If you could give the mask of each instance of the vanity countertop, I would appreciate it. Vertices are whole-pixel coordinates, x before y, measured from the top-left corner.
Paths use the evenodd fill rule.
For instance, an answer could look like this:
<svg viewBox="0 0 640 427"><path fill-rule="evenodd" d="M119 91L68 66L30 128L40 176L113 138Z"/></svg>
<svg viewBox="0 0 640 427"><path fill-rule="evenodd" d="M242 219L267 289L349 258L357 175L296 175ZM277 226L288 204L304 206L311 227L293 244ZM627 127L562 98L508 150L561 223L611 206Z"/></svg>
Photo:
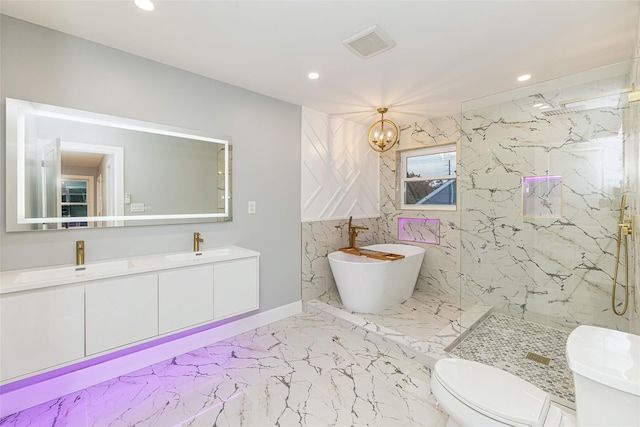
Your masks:
<svg viewBox="0 0 640 427"><path fill-rule="evenodd" d="M0 272L0 294L5 294L84 282L91 280L96 280L190 266L201 264L212 263L236 259L258 256L259 252L235 246L213 248L197 252L181 252L111 260L77 265L73 264Z"/></svg>

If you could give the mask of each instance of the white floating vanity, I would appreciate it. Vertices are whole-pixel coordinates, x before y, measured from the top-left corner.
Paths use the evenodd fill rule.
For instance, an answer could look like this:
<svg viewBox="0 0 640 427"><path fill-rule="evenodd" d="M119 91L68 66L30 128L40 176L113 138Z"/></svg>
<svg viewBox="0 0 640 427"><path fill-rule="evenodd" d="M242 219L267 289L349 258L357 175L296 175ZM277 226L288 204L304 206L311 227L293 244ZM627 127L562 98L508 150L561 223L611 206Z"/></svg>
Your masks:
<svg viewBox="0 0 640 427"><path fill-rule="evenodd" d="M199 252L159 255L75 266L0 272L0 383L7 383L63 366L83 361L138 344L251 311L259 308L259 253L239 247L226 247Z"/></svg>

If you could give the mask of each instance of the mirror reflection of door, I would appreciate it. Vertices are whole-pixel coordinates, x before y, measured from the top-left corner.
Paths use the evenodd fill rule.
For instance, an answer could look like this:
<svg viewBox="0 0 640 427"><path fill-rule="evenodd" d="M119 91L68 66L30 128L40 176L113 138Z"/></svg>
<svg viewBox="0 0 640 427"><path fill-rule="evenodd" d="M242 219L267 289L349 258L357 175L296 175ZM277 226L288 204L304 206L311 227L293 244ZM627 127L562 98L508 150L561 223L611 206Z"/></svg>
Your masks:
<svg viewBox="0 0 640 427"><path fill-rule="evenodd" d="M55 139L44 145L40 151L40 178L38 184L38 196L37 213L40 218L55 218L61 216L60 195L60 188L58 184L61 173L61 164L62 164L60 147L61 143L60 139ZM56 226L53 224L45 224L45 226Z"/></svg>
<svg viewBox="0 0 640 427"><path fill-rule="evenodd" d="M96 190L95 183L100 173L105 154L99 153L93 153L78 151L76 147L70 150L63 142L61 149L61 169L62 173L61 186L62 193L61 206L61 216L67 218L94 216L97 210L96 203ZM81 221L70 221L61 224L61 228L92 227L101 225L93 222ZM97 198L102 201L103 196Z"/></svg>
<svg viewBox="0 0 640 427"><path fill-rule="evenodd" d="M65 218L94 216L94 176L72 175L62 175L61 180L61 197L60 201L61 211L61 216ZM64 228L92 227L94 225L86 221L71 221L59 224Z"/></svg>
<svg viewBox="0 0 640 427"><path fill-rule="evenodd" d="M123 205L121 200L119 204L114 189L123 186L122 178L113 173L113 164L117 156L122 156L122 148L104 147L91 144L73 143L62 141L60 146L61 168L61 182L60 189L63 194L66 190L67 201L61 202L61 217L86 217L122 214L122 208L118 209L118 205ZM112 225L110 221L70 221L61 224L61 228L90 227L100 227ZM83 196L87 200L81 200Z"/></svg>

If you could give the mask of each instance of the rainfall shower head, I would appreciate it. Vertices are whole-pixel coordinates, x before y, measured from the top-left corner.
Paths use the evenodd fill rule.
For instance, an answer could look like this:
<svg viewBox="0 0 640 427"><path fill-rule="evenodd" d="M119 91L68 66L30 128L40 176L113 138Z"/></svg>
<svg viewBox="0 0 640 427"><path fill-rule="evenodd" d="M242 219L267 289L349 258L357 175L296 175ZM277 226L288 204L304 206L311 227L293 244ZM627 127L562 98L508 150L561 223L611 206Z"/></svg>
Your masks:
<svg viewBox="0 0 640 427"><path fill-rule="evenodd" d="M640 91L635 91L635 85L630 88L604 93L592 96L577 98L565 101L559 102L559 108L541 112L546 116L553 116L583 112L588 110L612 108L619 108L625 105L625 99L621 96L627 92L629 96L628 102L640 101Z"/></svg>

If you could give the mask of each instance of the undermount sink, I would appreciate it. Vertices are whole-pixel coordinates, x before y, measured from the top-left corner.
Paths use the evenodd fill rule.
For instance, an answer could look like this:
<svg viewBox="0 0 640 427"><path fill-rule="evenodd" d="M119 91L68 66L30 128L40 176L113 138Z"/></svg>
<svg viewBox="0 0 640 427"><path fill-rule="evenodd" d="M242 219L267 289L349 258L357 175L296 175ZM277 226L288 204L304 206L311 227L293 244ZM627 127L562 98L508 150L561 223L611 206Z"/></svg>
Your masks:
<svg viewBox="0 0 640 427"><path fill-rule="evenodd" d="M166 255L167 259L174 262L179 262L194 261L205 260L219 257L229 255L231 251L230 248L223 248L219 249L215 249L204 251L184 253Z"/></svg>
<svg viewBox="0 0 640 427"><path fill-rule="evenodd" d="M15 281L21 283L46 280L53 280L81 276L105 273L127 269L133 267L133 264L128 260L115 261L56 268L27 271L20 273Z"/></svg>

